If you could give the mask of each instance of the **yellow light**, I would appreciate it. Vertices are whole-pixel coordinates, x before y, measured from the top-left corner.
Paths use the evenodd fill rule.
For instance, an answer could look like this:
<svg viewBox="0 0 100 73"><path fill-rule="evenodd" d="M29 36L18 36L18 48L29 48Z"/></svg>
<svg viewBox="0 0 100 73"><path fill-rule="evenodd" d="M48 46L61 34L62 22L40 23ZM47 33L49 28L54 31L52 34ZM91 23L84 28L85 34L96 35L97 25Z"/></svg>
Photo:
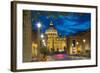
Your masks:
<svg viewBox="0 0 100 73"><path fill-rule="evenodd" d="M77 46L79 43L80 42L76 42Z"/></svg>
<svg viewBox="0 0 100 73"><path fill-rule="evenodd" d="M45 35L41 34L41 38L45 37L43 36Z"/></svg>
<svg viewBox="0 0 100 73"><path fill-rule="evenodd" d="M43 45L46 46L46 44L47 43L43 42Z"/></svg>
<svg viewBox="0 0 100 73"><path fill-rule="evenodd" d="M75 44L72 44L72 48L74 45Z"/></svg>
<svg viewBox="0 0 100 73"><path fill-rule="evenodd" d="M42 41L43 42L45 42L44 38Z"/></svg>
<svg viewBox="0 0 100 73"><path fill-rule="evenodd" d="M84 44L86 41L84 38L83 40Z"/></svg>

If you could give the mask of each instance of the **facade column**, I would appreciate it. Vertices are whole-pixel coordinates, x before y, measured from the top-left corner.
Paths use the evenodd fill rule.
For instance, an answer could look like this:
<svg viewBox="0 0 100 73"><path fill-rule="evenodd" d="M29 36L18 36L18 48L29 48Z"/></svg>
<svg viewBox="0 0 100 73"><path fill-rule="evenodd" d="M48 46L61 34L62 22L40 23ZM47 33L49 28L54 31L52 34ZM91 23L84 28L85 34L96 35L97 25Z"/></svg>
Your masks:
<svg viewBox="0 0 100 73"><path fill-rule="evenodd" d="M32 32L31 19L31 12L29 11L23 11L23 62L30 62L32 59Z"/></svg>
<svg viewBox="0 0 100 73"><path fill-rule="evenodd" d="M41 41L40 36L40 28L38 28L38 35L37 33L38 38L38 42L37 53L38 58L40 58L40 39Z"/></svg>

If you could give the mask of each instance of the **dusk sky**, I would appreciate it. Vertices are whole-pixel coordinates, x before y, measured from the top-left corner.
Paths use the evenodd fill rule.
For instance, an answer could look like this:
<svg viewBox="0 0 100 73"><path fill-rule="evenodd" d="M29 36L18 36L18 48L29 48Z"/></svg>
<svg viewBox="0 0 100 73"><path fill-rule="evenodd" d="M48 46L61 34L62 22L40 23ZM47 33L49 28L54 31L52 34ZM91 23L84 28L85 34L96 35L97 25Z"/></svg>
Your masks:
<svg viewBox="0 0 100 73"><path fill-rule="evenodd" d="M49 26L50 26L50 22L52 22L55 29L57 30L58 34L62 34L60 35L65 36L75 35L75 34L80 32L85 31L91 28L91 14L89 13L82 13L68 12L58 12L44 11L31 11L32 27L33 31L36 30L37 30L37 23L40 22L42 26L41 29L41 33L44 33Z"/></svg>

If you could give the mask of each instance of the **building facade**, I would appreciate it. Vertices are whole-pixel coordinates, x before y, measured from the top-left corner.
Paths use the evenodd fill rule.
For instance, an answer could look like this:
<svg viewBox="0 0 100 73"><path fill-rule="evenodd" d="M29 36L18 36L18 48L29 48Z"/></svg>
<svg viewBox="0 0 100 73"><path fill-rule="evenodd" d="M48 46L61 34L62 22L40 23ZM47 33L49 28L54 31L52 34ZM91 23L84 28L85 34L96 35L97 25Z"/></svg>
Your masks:
<svg viewBox="0 0 100 73"><path fill-rule="evenodd" d="M68 47L70 56L71 55L77 55L86 56L90 56L91 48L91 31L89 30L76 34L75 36L70 36L67 41L69 43Z"/></svg>
<svg viewBox="0 0 100 73"><path fill-rule="evenodd" d="M60 51L64 51L64 48L68 47L67 46L66 42L67 44L66 37L59 37L57 31L54 27L52 22L51 22L49 27L46 31L45 33L46 39L46 44L47 48L51 51L53 48L55 52L56 51L59 50Z"/></svg>

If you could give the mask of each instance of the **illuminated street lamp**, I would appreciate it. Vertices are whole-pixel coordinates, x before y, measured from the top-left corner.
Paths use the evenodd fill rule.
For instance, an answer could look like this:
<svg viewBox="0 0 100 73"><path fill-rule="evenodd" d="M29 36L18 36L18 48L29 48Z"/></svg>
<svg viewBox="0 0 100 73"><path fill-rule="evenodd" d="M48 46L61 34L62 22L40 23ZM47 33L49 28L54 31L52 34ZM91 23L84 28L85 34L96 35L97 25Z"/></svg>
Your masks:
<svg viewBox="0 0 100 73"><path fill-rule="evenodd" d="M83 43L87 42L85 41L87 40L83 39Z"/></svg>
<svg viewBox="0 0 100 73"><path fill-rule="evenodd" d="M38 57L40 57L40 30L41 26L40 21L38 24L37 22L38 32L38 36L37 34L38 38L38 47L37 51L38 53Z"/></svg>
<svg viewBox="0 0 100 73"><path fill-rule="evenodd" d="M80 44L78 43L80 42L76 42L76 45Z"/></svg>
<svg viewBox="0 0 100 73"><path fill-rule="evenodd" d="M45 42L44 38L42 41L43 42Z"/></svg>
<svg viewBox="0 0 100 73"><path fill-rule="evenodd" d="M38 28L42 27L41 26L40 21L37 25Z"/></svg>
<svg viewBox="0 0 100 73"><path fill-rule="evenodd" d="M83 48L84 50L83 51L85 56L85 45L86 41L87 40L83 39Z"/></svg>
<svg viewBox="0 0 100 73"><path fill-rule="evenodd" d="M42 42L45 47L46 45L45 40L43 38Z"/></svg>
<svg viewBox="0 0 100 73"><path fill-rule="evenodd" d="M44 36L45 35L41 34L41 38L44 38Z"/></svg>
<svg viewBox="0 0 100 73"><path fill-rule="evenodd" d="M72 44L72 48L74 45L75 44Z"/></svg>

